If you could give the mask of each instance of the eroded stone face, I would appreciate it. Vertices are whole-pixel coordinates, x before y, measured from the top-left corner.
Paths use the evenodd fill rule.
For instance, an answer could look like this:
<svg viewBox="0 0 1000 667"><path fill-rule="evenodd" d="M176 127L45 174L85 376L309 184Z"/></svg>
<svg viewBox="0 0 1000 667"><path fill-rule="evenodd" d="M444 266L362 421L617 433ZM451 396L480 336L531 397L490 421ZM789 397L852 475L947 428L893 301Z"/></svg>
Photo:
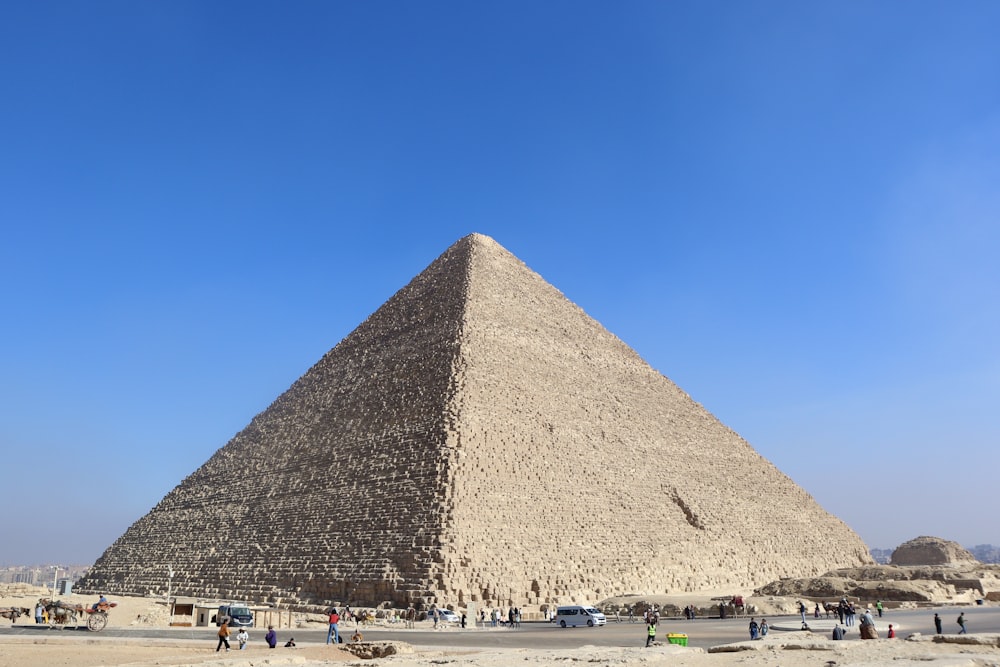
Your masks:
<svg viewBox="0 0 1000 667"><path fill-rule="evenodd" d="M904 566L935 565L955 565L977 563L977 559L967 550L958 543L931 536L922 536L902 544L894 550L890 560L893 565Z"/></svg>
<svg viewBox="0 0 1000 667"><path fill-rule="evenodd" d="M860 538L673 383L489 237L474 235L461 239L348 336L110 547L78 588L136 592L165 591L167 566L174 567L173 592L297 604L508 604L518 606L593 600L620 594L677 592L729 586L746 588L785 576L807 576L872 561Z"/></svg>

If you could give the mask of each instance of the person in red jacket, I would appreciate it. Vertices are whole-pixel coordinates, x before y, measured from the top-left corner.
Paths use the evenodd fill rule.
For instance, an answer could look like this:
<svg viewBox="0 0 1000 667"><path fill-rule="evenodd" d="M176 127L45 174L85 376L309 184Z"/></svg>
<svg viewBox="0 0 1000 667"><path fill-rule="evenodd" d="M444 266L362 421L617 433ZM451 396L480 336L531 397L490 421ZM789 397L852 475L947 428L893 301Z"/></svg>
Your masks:
<svg viewBox="0 0 1000 667"><path fill-rule="evenodd" d="M340 618L336 608L332 608L329 614L329 629L326 644L329 645L332 641L335 643L340 643L338 625Z"/></svg>

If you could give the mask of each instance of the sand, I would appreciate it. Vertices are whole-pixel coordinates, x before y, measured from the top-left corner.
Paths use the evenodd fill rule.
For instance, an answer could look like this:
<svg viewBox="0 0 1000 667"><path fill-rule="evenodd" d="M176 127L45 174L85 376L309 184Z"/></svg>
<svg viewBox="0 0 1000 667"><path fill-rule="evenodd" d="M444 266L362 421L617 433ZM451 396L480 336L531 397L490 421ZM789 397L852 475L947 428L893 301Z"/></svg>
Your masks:
<svg viewBox="0 0 1000 667"><path fill-rule="evenodd" d="M1000 667L1000 635L973 634L959 641L980 643L935 643L927 636L908 639L834 642L806 632L774 633L762 642L741 642L707 650L666 645L629 648L584 647L567 650L498 649L448 650L445 634L441 648L411 647L413 652L376 660L397 667L438 667L442 665L484 667L572 665L577 664L613 667L678 667L761 667L765 666L840 667L871 667L890 664L897 667L974 667L990 665ZM51 630L28 637L0 635L0 667L72 666L77 667L143 667L179 665L216 665L220 667L247 667L293 665L313 666L351 664L369 664L340 647L301 643L297 648L268 650L257 642L241 653L234 647L230 653L218 653L203 640L122 638L98 633L73 633ZM110 597L118 604L109 616L109 627L167 626L166 613L162 602L146 598ZM40 597L37 590L25 595L0 596L0 607L31 606ZM91 604L94 597L73 595L60 598L70 603ZM33 624L33 619L21 619L18 624Z"/></svg>

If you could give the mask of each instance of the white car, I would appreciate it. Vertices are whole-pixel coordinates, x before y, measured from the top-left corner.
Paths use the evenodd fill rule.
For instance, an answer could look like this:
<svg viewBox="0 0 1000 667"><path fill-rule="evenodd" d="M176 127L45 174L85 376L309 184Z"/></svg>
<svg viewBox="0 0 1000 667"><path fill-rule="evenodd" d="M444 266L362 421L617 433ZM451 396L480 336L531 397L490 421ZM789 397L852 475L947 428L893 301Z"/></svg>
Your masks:
<svg viewBox="0 0 1000 667"><path fill-rule="evenodd" d="M439 622L444 623L460 623L460 616L453 611L447 609L439 608L437 609ZM428 619L433 621L433 610L428 613Z"/></svg>

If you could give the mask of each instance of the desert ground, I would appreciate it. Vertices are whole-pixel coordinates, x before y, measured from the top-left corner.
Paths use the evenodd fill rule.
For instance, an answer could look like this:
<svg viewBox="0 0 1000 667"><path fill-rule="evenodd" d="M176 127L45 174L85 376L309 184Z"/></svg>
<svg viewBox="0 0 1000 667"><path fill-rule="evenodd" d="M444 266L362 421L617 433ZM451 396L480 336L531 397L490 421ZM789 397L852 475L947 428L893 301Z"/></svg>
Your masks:
<svg viewBox="0 0 1000 667"><path fill-rule="evenodd" d="M591 646L563 649L541 648L536 649L456 646L448 640L455 635L442 632L440 646L417 646L394 641L398 654L375 660L400 667L429 667L443 665L482 667L570 665L575 663L625 667L640 666L721 667L795 666L810 667L872 667L879 665L935 667L1000 666L1000 633L975 633L965 636L947 635L942 638L905 632L895 639L833 642L825 632L772 632L764 641L740 642L704 648L687 648L660 642L650 648ZM56 666L93 667L143 667L181 665L211 665L229 667L297 665L312 666L371 663L352 654L345 646L327 646L319 641L298 641L296 648L267 649L261 641L262 629L254 630L256 641L240 652L232 639L233 651L217 653L211 640L190 639L190 629L154 638L140 636L143 629L169 628L164 605L157 599L110 596L117 604L109 617L109 628L123 629L118 633L61 631L57 629L17 634L0 633L0 667ZM33 606L41 590L0 596L0 607ZM93 596L72 595L61 598L72 604L91 604ZM315 629L323 626L314 619L297 619ZM21 618L17 625L34 625L34 618ZM283 641L292 630L286 628L278 635Z"/></svg>

